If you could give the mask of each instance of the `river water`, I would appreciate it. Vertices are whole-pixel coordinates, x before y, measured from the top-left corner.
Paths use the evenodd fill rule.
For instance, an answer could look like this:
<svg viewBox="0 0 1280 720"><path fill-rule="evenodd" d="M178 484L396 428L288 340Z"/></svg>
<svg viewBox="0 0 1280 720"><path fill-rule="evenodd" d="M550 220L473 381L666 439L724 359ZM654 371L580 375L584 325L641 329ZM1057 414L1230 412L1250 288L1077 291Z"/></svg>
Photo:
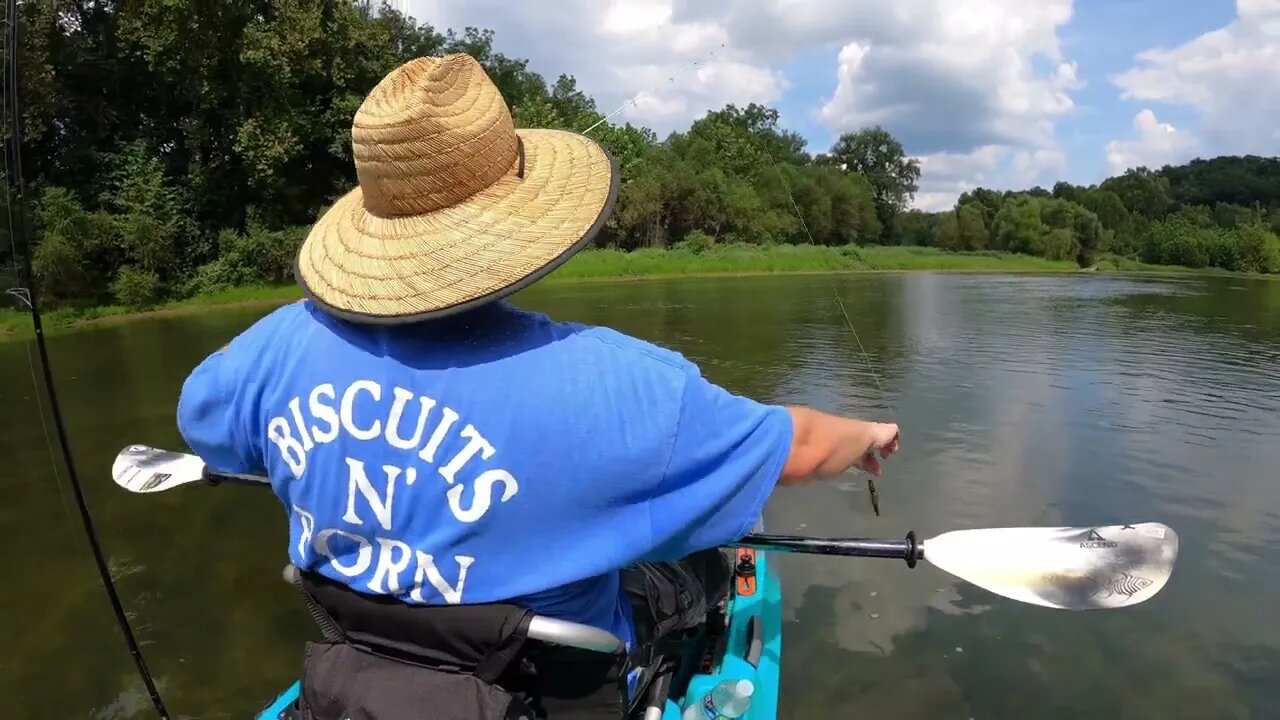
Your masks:
<svg viewBox="0 0 1280 720"><path fill-rule="evenodd" d="M516 302L567 319L606 324L684 352L717 382L747 395L901 423L904 443L880 482L883 517L873 516L862 477L779 491L765 511L772 531L901 538L909 529L924 537L954 529L1016 525L1085 525L1161 520L1179 532L1182 552L1171 582L1158 597L1131 609L1072 614L1009 602L924 565L912 570L897 561L786 556L777 560L786 599L781 718L1271 718L1280 713L1280 629L1270 608L1280 584L1280 283L1236 278L889 274L709 279L561 285L527 290ZM285 556L285 515L271 496L237 487L133 497L115 489L107 472L116 451L133 442L182 448L174 426L174 402L187 371L263 312L216 310L202 316L152 320L51 338L50 345L77 464L122 596L172 714L184 718L247 718L297 675L302 640L315 634L305 611L279 575ZM115 720L153 717L98 583L65 479L55 477L36 405L25 344L0 345L2 584L0 691L7 717ZM857 335L847 327L835 299L839 292Z"/></svg>

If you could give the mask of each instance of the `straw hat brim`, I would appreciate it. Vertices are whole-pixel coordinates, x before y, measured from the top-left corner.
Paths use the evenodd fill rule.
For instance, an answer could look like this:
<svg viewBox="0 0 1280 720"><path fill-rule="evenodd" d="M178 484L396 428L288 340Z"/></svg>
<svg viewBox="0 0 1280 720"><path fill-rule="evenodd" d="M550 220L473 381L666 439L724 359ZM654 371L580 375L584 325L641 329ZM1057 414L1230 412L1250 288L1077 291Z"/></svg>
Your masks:
<svg viewBox="0 0 1280 720"><path fill-rule="evenodd" d="M598 234L611 213L619 191L619 170L615 159L600 145L580 134L565 131L518 129L524 156L503 178L460 203L425 214L383 218L366 211L358 186L335 203L313 227L297 255L296 276L308 298L329 314L354 322L387 324L413 322L461 312L512 294L557 269Z"/></svg>

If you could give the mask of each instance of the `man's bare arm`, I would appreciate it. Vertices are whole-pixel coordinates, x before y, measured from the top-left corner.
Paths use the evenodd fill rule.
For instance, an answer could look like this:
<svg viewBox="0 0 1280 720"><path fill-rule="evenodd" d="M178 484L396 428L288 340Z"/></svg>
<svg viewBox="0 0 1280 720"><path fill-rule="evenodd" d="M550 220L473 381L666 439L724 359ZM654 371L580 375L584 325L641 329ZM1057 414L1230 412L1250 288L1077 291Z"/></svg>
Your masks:
<svg viewBox="0 0 1280 720"><path fill-rule="evenodd" d="M788 407L793 423L793 436L791 448L780 482L785 485L802 484L839 475L855 465L878 476L880 472L880 459L885 458L897 451L899 446L899 429L896 424L871 422L832 415L804 407Z"/></svg>

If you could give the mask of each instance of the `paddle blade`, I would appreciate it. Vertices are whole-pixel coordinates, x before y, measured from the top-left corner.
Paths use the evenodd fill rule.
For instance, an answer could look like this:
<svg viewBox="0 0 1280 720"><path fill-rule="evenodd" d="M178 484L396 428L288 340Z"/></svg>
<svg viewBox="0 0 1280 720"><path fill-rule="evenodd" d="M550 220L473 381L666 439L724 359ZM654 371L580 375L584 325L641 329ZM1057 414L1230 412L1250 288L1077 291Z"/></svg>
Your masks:
<svg viewBox="0 0 1280 720"><path fill-rule="evenodd" d="M204 474L205 462L195 455L163 450L143 445L133 445L122 449L113 463L112 476L117 485L133 493L153 493L166 491L187 484L199 483L206 480ZM219 474L215 480L261 485L267 484L266 478L254 476L228 475Z"/></svg>
<svg viewBox="0 0 1280 720"><path fill-rule="evenodd" d="M1076 610L1105 609L1136 605L1156 595L1169 580L1178 551L1178 537L1172 529L1160 523L1076 528L1007 528L952 531L925 541L924 558L939 568L997 594L1020 601L1053 608Z"/></svg>
<svg viewBox="0 0 1280 720"><path fill-rule="evenodd" d="M158 449L143 445L134 445L125 448L117 455L112 468L112 478L121 487L134 493L147 493L162 492L184 484L199 482L203 476L204 461L197 456Z"/></svg>

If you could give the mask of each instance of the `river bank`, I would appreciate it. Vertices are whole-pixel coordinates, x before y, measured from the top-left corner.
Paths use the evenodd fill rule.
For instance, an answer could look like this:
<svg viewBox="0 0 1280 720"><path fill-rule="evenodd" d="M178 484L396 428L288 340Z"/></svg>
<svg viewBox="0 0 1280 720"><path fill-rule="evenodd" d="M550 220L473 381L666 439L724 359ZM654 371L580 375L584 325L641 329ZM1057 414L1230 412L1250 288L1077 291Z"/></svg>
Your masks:
<svg viewBox="0 0 1280 720"><path fill-rule="evenodd" d="M1085 272L1073 261L1056 261L1025 255L993 252L957 253L922 247L882 246L823 247L786 245L761 248L756 246L718 247L698 252L687 249L650 249L627 252L591 249L580 253L541 282L548 283L656 279L674 277L800 273L926 271L937 272ZM242 287L173 301L146 310L114 305L83 308L58 308L44 312L42 316L47 334L131 321L136 318L186 315L221 306L275 306L301 298L301 291L295 284L275 287ZM1124 259L1106 258L1089 270L1108 272L1225 273L1220 270L1148 265ZM28 339L32 336L29 314L12 309L0 309L0 341Z"/></svg>

